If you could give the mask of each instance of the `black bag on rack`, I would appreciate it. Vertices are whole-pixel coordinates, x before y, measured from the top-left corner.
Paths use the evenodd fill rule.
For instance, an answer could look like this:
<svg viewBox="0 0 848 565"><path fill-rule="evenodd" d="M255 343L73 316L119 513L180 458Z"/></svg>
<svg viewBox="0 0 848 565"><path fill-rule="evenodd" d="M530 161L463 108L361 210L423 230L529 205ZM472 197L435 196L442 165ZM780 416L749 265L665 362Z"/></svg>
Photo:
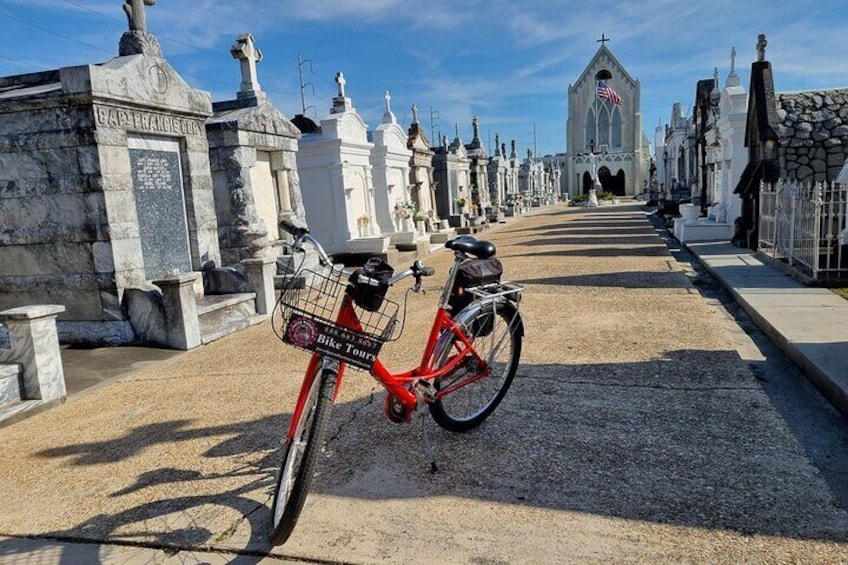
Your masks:
<svg viewBox="0 0 848 565"><path fill-rule="evenodd" d="M469 259L459 265L449 301L451 308L451 315L454 316L471 303L474 299L474 295L464 289L477 287L500 282L503 271L502 263L495 256L487 259ZM482 323L472 329L475 336L486 336L492 332L494 320L494 314L490 312L488 316L482 319Z"/></svg>
<svg viewBox="0 0 848 565"><path fill-rule="evenodd" d="M387 263L378 257L371 257L362 268L356 270L350 277L349 281L352 288L352 294L355 304L365 310L372 312L378 311L382 305L388 289L388 280L394 275L394 269Z"/></svg>

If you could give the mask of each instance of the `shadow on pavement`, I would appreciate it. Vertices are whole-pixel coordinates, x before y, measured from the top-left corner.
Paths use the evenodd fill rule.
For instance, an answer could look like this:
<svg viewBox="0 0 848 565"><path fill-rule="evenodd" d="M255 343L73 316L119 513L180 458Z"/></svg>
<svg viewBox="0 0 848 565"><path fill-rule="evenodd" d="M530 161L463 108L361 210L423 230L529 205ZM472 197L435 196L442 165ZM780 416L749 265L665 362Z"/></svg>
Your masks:
<svg viewBox="0 0 848 565"><path fill-rule="evenodd" d="M514 283L525 285L532 285L596 287L640 288L673 288L678 289L682 288L682 277L686 276L676 271L663 272L649 271L624 271L599 274L578 275L544 278L515 278Z"/></svg>
<svg viewBox="0 0 848 565"><path fill-rule="evenodd" d="M506 400L483 426L467 434L449 434L427 423L438 450L440 473L429 474L418 420L409 425L389 425L382 413L383 393L337 406L311 492L326 495L320 502L331 506L335 497L371 500L414 500L424 497L454 497L741 533L845 541L845 518L819 475L804 457L735 351L680 350L653 361L625 363L523 365ZM178 420L136 428L118 440L77 444L41 452L43 458L72 456L72 466L114 464L156 443L182 443L199 437L219 438L202 456L209 458L225 457L245 462L239 470L228 473L204 473L202 460L190 468L160 468L140 474L133 483L107 494L112 499L147 490L152 501L111 514L95 515L72 527L42 535L57 540L140 543L150 547L192 548L233 547L226 532L213 532L205 519L213 506L233 508L249 527L249 539L239 541L238 551L265 553L271 549L266 543L271 491L281 455L279 445L289 414L235 424L187 430L190 421ZM297 528L311 528L307 520Z"/></svg>

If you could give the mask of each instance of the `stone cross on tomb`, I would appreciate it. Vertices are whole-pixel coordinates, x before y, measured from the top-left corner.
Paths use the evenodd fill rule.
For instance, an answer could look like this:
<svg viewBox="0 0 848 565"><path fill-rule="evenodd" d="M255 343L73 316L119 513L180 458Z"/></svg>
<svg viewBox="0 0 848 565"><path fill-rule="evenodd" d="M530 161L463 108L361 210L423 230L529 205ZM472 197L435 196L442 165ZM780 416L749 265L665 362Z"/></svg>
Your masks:
<svg viewBox="0 0 848 565"><path fill-rule="evenodd" d="M145 6L154 6L157 0L125 0L123 7L128 19L130 31L134 31L147 32Z"/></svg>
<svg viewBox="0 0 848 565"><path fill-rule="evenodd" d="M756 47L758 55L758 61L765 61L765 50L767 45L766 34L758 34L758 41Z"/></svg>
<svg viewBox="0 0 848 565"><path fill-rule="evenodd" d="M412 115L412 123L415 124L419 123L418 118L418 111L417 106L413 103L411 107Z"/></svg>
<svg viewBox="0 0 848 565"><path fill-rule="evenodd" d="M262 52L255 45L255 40L251 34L242 34L237 37L235 44L231 47L230 51L233 58L239 60L241 69L241 79L240 92L248 92L257 93L261 91L257 76L256 63L262 60Z"/></svg>
<svg viewBox="0 0 848 565"><path fill-rule="evenodd" d="M336 84L337 82L338 88L338 98L345 98L345 92L344 88L346 81L342 72L341 71L336 74L335 79Z"/></svg>

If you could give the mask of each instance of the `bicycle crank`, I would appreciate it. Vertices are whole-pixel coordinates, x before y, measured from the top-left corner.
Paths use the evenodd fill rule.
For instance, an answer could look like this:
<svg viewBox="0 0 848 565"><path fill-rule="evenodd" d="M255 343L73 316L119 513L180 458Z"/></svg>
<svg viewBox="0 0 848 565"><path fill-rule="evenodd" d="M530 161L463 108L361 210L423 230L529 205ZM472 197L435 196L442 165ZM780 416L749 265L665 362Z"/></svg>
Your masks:
<svg viewBox="0 0 848 565"><path fill-rule="evenodd" d="M386 416L392 423L404 423L409 421L412 410L407 407L402 401L392 394L387 394L384 410Z"/></svg>

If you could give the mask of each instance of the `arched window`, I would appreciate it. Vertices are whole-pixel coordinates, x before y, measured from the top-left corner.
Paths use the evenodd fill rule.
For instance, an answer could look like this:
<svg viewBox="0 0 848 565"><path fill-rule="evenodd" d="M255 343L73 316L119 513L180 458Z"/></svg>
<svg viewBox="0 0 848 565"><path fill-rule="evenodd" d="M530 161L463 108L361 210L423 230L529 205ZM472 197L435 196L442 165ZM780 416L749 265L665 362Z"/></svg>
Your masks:
<svg viewBox="0 0 848 565"><path fill-rule="evenodd" d="M622 145L622 132L621 113L618 107L616 106L613 111L612 122L612 130L611 135L612 141L611 146L619 149Z"/></svg>
<svg viewBox="0 0 848 565"><path fill-rule="evenodd" d="M596 126L594 110L590 108L587 114L586 122L585 137L585 150L588 151L591 149L591 143L596 137Z"/></svg>
<svg viewBox="0 0 848 565"><path fill-rule="evenodd" d="M599 110L598 125L598 142L600 146L606 145L609 146L610 142L610 122L609 111L606 106L602 106Z"/></svg>

